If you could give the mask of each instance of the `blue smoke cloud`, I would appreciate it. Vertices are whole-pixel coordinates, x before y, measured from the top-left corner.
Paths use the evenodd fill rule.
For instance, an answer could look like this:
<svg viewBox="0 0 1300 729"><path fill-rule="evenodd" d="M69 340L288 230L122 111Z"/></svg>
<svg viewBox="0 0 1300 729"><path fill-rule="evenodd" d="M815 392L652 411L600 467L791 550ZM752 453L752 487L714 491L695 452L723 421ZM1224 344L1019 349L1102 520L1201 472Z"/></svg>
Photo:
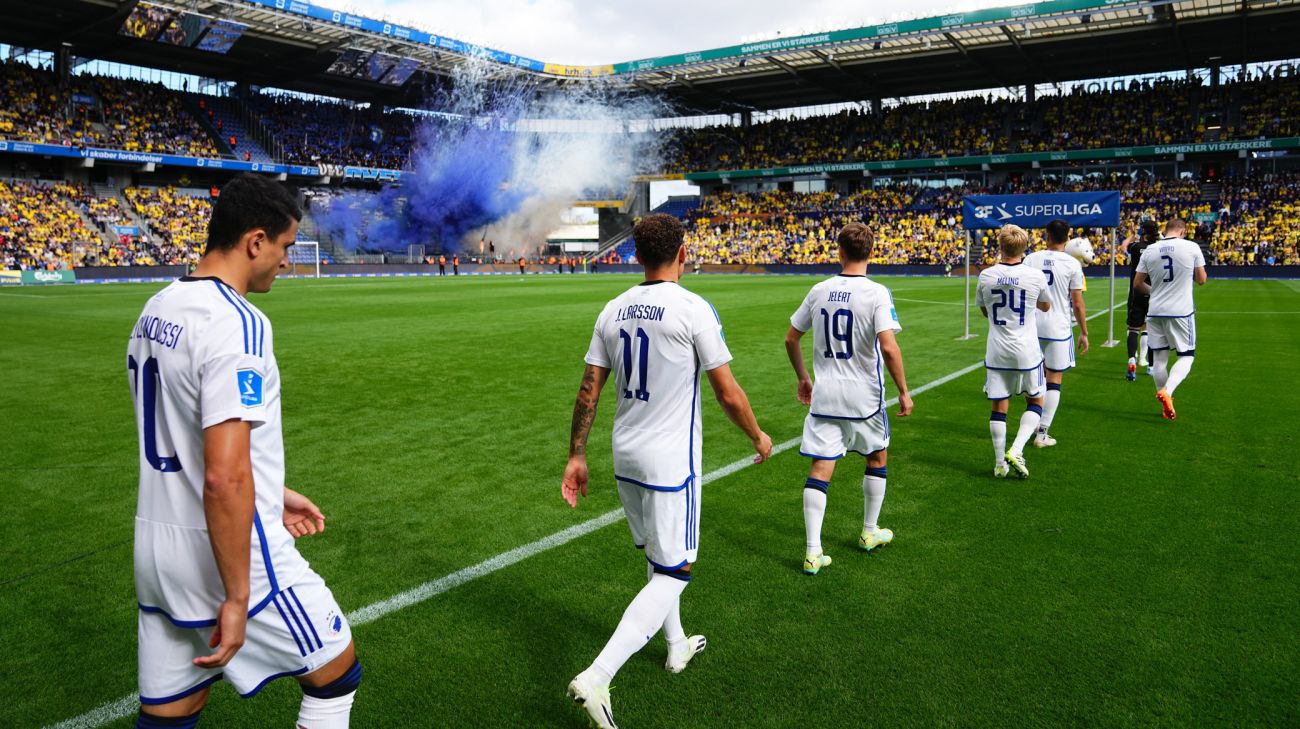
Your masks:
<svg viewBox="0 0 1300 729"><path fill-rule="evenodd" d="M466 64L450 88L432 96L427 109L437 113L418 122L410 163L401 180L374 193L349 192L312 208L312 215L323 232L350 250L405 252L410 244L424 244L428 251L458 252L468 237L491 226L501 252L507 239L511 247L537 244L558 224L561 212L588 190L623 189L637 164L658 156L658 134L610 133L609 129L626 129L626 122L661 116L660 102L594 86L542 90L535 81L490 79L488 64ZM531 119L562 119L593 124L593 129L556 133L529 131Z"/></svg>

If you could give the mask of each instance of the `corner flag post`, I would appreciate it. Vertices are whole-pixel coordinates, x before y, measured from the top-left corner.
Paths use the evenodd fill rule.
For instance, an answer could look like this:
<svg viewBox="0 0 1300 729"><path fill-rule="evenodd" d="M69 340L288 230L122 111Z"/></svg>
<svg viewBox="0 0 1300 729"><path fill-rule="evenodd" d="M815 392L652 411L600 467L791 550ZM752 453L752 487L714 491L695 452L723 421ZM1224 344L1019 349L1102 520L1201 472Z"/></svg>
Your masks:
<svg viewBox="0 0 1300 729"><path fill-rule="evenodd" d="M969 228L966 232L965 258L964 275L965 286L964 307L964 333L960 340L970 340L974 335L970 332L971 303L971 258L972 234Z"/></svg>

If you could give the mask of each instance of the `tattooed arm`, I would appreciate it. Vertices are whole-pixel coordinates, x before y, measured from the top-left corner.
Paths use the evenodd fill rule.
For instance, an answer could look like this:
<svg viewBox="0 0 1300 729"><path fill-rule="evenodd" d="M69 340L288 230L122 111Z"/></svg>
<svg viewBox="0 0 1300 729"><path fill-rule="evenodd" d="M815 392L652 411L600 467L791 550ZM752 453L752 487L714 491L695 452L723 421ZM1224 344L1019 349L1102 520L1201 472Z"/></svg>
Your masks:
<svg viewBox="0 0 1300 729"><path fill-rule="evenodd" d="M586 450L587 440L594 420L601 391L611 370L593 365L587 365L575 403L572 419L569 453L569 459L562 480L562 496L571 507L576 508L579 493L585 497L587 492L588 474L586 459Z"/></svg>

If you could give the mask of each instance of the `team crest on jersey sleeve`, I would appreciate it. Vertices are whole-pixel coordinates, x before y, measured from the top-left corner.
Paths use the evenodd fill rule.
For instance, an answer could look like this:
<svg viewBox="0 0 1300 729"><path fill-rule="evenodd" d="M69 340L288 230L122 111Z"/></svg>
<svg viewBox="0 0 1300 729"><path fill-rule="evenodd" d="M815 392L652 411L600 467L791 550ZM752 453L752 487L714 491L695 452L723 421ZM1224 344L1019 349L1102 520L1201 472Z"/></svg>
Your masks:
<svg viewBox="0 0 1300 729"><path fill-rule="evenodd" d="M236 376L240 396L241 404L246 407L253 407L263 405L263 376L254 369L242 369L237 371Z"/></svg>

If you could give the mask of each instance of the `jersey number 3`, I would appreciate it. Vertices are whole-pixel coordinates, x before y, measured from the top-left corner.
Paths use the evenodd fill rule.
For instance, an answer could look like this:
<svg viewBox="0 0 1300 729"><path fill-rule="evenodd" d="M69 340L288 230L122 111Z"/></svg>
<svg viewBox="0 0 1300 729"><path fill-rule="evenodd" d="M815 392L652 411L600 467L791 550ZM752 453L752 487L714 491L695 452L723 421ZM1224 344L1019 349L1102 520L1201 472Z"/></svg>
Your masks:
<svg viewBox="0 0 1300 729"><path fill-rule="evenodd" d="M634 344L632 335L623 330L619 332L623 347L623 367L625 388L623 392L624 399L631 399L635 396L637 400L648 402L650 395L647 389L647 374L649 351L649 338L644 329L638 327L635 336L638 351L637 362L637 373L639 377L640 386L634 391L630 389L632 381L634 353Z"/></svg>
<svg viewBox="0 0 1300 729"><path fill-rule="evenodd" d="M142 436L146 460L153 469L163 472L177 472L183 470L177 455L163 456L159 454L156 430L156 415L161 382L158 361L153 357L147 358L142 367L133 357L128 355L128 368L132 379L133 395L141 400L140 407L143 414L143 429Z"/></svg>

